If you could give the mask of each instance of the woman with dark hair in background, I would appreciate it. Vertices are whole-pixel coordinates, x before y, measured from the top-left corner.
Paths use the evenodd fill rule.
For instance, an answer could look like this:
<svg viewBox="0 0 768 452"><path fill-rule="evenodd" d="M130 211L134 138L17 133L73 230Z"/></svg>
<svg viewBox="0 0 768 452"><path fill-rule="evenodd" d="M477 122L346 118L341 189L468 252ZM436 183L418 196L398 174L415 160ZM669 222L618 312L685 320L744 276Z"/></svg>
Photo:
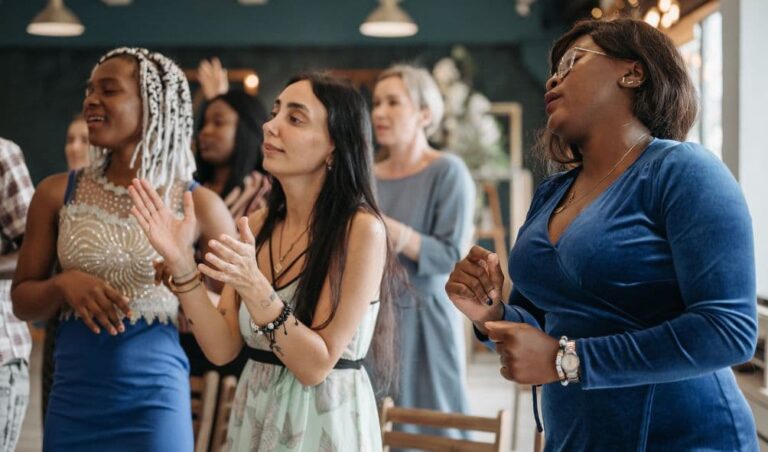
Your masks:
<svg viewBox="0 0 768 452"><path fill-rule="evenodd" d="M202 114L203 119L197 133L196 180L222 197L235 218L246 215L266 205L266 197L270 188L270 182L263 168L263 157L261 149L263 138L262 125L267 119L267 113L257 98L240 91L229 91L210 100L203 109Z"/></svg>
<svg viewBox="0 0 768 452"><path fill-rule="evenodd" d="M207 357L216 364L228 362L246 345L250 358L239 381L228 431L229 450L289 450L302 451L333 450L375 451L381 449L381 434L373 391L362 361L370 345L374 348L381 383L394 371L390 286L395 262L388 249L386 231L372 192L372 149L369 118L364 98L351 85L318 73L292 78L274 103L271 120L264 124L264 168L275 178L267 207L238 220L239 240L224 236L211 242L213 251L205 256L212 265L197 265L189 249L196 222L191 198L186 195L184 219L177 219L145 181L135 181L131 193L136 205L133 212L155 248L164 258L172 275L171 286L179 296L191 328ZM200 282L200 272L226 284L216 312Z"/></svg>
<svg viewBox="0 0 768 452"><path fill-rule="evenodd" d="M542 145L550 160L573 168L546 179L538 188L510 256L509 271L514 287L508 306L500 302L503 277L498 256L476 246L456 267L446 287L453 302L474 322L479 338L489 337L501 357L501 376L522 384L544 385L542 399L547 450L577 451L654 450L758 451L753 416L729 366L748 361L754 353L757 333L754 254L750 215L737 182L718 158L697 144L683 142L696 116L696 94L680 55L669 37L640 20L581 21L555 43L551 53L552 74L546 85L545 103L548 121Z"/></svg>
<svg viewBox="0 0 768 452"><path fill-rule="evenodd" d="M262 148L263 134L262 127L267 118L266 111L257 98L240 91L230 91L212 98L202 109L202 121L197 132L196 180L222 197L234 219L247 215L265 206L271 185L268 175L264 173ZM216 366L207 360L182 316L180 327L182 345L190 361L190 371L192 375L201 375L209 370L214 369L225 375L239 376L248 359L245 348L231 363L224 366ZM164 280L171 275L164 275Z"/></svg>
<svg viewBox="0 0 768 452"><path fill-rule="evenodd" d="M190 144L193 130L189 87L181 69L164 55L137 48L120 48L103 55L90 75L82 112L88 124L90 144L96 148L95 158L85 170L53 175L40 182L31 203L26 232L13 285L14 312L25 320L42 320L61 312L54 353L55 371L43 435L43 450L60 451L102 450L191 451L193 447L188 362L180 346L176 326L179 299L163 285L155 285L153 263L158 256L129 212L132 206L126 187L136 176L151 181L176 213L181 213L183 195L194 198L200 220L191 237L207 246L207 239L236 231L226 208L217 195L191 181L195 166ZM51 276L51 269L57 257L63 271Z"/></svg>

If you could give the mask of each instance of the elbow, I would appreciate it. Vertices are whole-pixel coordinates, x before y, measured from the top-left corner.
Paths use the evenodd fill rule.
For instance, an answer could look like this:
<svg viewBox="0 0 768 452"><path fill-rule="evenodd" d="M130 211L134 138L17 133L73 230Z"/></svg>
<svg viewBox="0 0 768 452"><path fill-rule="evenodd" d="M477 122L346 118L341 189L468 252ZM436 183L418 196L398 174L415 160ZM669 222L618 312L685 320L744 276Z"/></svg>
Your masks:
<svg viewBox="0 0 768 452"><path fill-rule="evenodd" d="M24 321L33 321L38 320L26 309L25 308L24 303L19 298L16 293L15 287L11 292L12 306L13 315L18 319Z"/></svg>
<svg viewBox="0 0 768 452"><path fill-rule="evenodd" d="M325 368L321 369L307 370L299 372L293 372L299 382L304 386L309 387L316 386L324 382L330 373L332 368Z"/></svg>
<svg viewBox="0 0 768 452"><path fill-rule="evenodd" d="M745 319L741 322L738 322L737 327L731 330L731 335L732 341L730 349L730 353L727 354L730 359L728 365L736 365L744 363L752 359L756 350L758 333L757 322L753 319Z"/></svg>

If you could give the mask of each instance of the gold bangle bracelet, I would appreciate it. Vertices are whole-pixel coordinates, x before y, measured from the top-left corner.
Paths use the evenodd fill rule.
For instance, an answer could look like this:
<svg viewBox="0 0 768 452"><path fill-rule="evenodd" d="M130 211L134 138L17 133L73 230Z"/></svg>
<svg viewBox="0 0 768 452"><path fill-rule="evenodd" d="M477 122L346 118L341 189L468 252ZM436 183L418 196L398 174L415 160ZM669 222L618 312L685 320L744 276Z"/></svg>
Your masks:
<svg viewBox="0 0 768 452"><path fill-rule="evenodd" d="M202 279L198 279L193 286L192 286L188 288L175 289L171 289L171 291L175 294L181 294L185 293L190 292L198 287L202 285Z"/></svg>
<svg viewBox="0 0 768 452"><path fill-rule="evenodd" d="M189 280L179 284L176 283L172 275L169 275L167 282L168 282L168 285L172 292L177 293L182 293L192 289L202 282L203 278L202 274L198 271L196 271L194 276ZM194 286L190 288L190 284L193 284Z"/></svg>

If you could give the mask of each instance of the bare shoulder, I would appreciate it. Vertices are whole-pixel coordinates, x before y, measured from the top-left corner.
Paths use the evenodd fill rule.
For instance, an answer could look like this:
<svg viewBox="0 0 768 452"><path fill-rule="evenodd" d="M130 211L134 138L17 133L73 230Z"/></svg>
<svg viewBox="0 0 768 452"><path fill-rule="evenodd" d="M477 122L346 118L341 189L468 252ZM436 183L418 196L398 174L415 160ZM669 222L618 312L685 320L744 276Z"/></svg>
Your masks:
<svg viewBox="0 0 768 452"><path fill-rule="evenodd" d="M195 205L207 205L214 204L220 201L223 205L223 202L219 196L214 192L208 188L201 185L199 185L192 190L193 201L195 202Z"/></svg>
<svg viewBox="0 0 768 452"><path fill-rule="evenodd" d="M250 228L255 237L257 236L262 228L267 217L268 209L267 207L263 207L253 212L248 216Z"/></svg>
<svg viewBox="0 0 768 452"><path fill-rule="evenodd" d="M350 244L369 245L369 246L378 245L386 242L386 229L382 219L371 212L360 210L351 219L349 240Z"/></svg>
<svg viewBox="0 0 768 452"><path fill-rule="evenodd" d="M63 206L65 193L67 188L68 180L68 173L58 173L47 177L40 182L35 189L33 201L49 209L57 211Z"/></svg>

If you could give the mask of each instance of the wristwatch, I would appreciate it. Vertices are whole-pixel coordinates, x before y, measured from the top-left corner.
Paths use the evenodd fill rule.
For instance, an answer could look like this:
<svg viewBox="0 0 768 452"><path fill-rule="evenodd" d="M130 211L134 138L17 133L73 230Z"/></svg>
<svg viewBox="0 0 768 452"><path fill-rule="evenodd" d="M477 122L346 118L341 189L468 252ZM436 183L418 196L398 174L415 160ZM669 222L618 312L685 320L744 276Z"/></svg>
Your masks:
<svg viewBox="0 0 768 452"><path fill-rule="evenodd" d="M569 340L566 336L562 336L559 342L559 349L557 355L555 364L559 379L562 385L566 386L570 383L577 383L580 381L579 374L580 360L576 352L576 344L574 340Z"/></svg>

